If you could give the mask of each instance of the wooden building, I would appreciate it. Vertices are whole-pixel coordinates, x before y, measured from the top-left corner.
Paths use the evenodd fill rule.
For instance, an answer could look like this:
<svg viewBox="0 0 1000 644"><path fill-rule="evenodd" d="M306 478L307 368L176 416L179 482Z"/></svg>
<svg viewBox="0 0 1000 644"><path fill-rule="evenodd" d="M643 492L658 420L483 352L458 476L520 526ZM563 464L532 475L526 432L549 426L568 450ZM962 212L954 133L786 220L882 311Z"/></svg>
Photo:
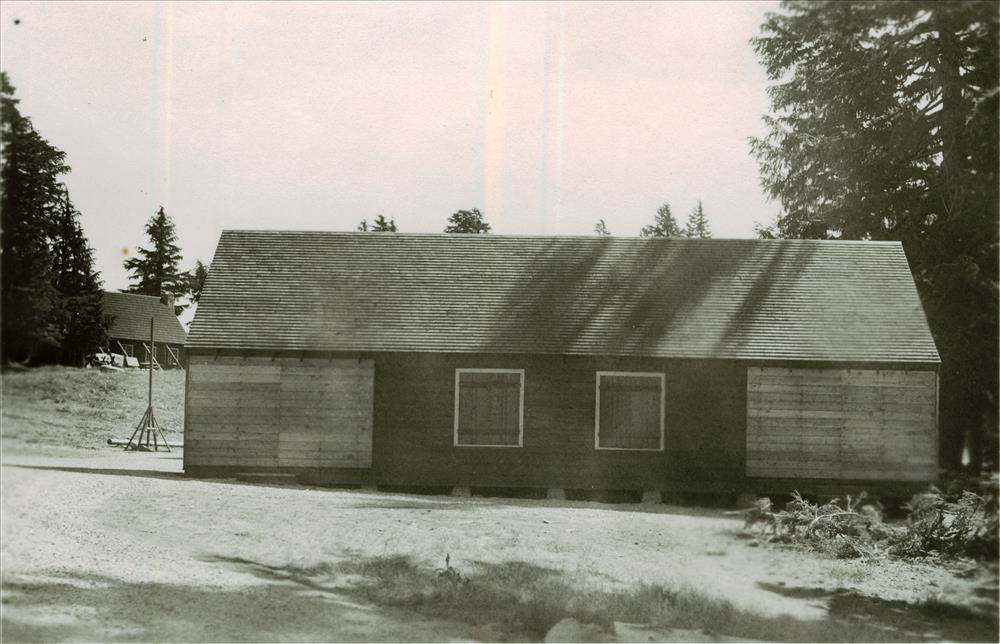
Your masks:
<svg viewBox="0 0 1000 644"><path fill-rule="evenodd" d="M730 492L920 483L938 477L937 388L939 359L900 243L860 242L228 231L222 234L189 336L184 466L191 475L257 471L306 473L339 482L394 485Z"/></svg>
<svg viewBox="0 0 1000 644"><path fill-rule="evenodd" d="M103 315L109 320L108 332L109 340L108 353L117 353L136 358L142 365L150 362L150 319L154 320L154 338L156 346L153 357L156 365L162 368L182 367L187 335L181 323L174 314L173 299L129 293L105 291L103 295Z"/></svg>

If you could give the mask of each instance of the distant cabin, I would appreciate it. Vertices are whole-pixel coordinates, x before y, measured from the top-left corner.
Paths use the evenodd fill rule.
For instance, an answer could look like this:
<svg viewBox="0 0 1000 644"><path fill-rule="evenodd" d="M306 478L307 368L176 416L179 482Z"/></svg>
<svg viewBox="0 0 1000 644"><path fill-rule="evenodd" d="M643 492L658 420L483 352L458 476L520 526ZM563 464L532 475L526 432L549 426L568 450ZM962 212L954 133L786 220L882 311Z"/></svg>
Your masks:
<svg viewBox="0 0 1000 644"><path fill-rule="evenodd" d="M117 353L136 358L143 364L149 363L150 321L154 319L155 361L162 368L174 368L182 366L187 335L182 325L175 315L172 297L159 297L107 291L103 293L103 314L109 322L108 332L109 340L108 353Z"/></svg>
<svg viewBox="0 0 1000 644"><path fill-rule="evenodd" d="M392 485L678 491L724 493L912 486L938 478L937 394L939 359L901 244L892 242L559 237L252 231L224 231L189 334L184 466L191 475L250 472L300 473L334 482Z"/></svg>

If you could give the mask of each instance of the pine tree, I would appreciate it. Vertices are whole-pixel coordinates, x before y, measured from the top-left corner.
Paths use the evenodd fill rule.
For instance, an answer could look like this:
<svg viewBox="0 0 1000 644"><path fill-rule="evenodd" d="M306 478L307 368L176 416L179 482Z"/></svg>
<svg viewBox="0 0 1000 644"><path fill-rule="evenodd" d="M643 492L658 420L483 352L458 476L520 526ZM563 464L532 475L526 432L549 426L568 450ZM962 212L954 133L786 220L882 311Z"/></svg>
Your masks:
<svg viewBox="0 0 1000 644"><path fill-rule="evenodd" d="M940 453L943 466L957 468L965 435L972 437L973 470L981 455L996 463L998 366L998 227L1000 196L997 147L1000 98L998 66L998 26L996 2L785 2L780 12L769 14L753 45L774 84L770 87L771 115L764 118L770 134L750 141L767 193L784 208L774 227L759 232L784 237L901 240L914 274L942 360L940 375Z"/></svg>
<svg viewBox="0 0 1000 644"><path fill-rule="evenodd" d="M608 228L604 220L600 219L596 225L595 223L594 230L595 234L599 236L611 236L611 233Z"/></svg>
<svg viewBox="0 0 1000 644"><path fill-rule="evenodd" d="M64 153L50 144L36 132L29 118L22 116L6 73L0 72L0 131L2 135L2 191L0 195L0 225L2 229L2 254L0 258L0 289L2 293L2 360L29 361L44 353L58 352L63 338L61 327L63 304L53 278L50 238L56 233L56 214L61 193L58 177L68 171Z"/></svg>
<svg viewBox="0 0 1000 644"><path fill-rule="evenodd" d="M202 291L203 291L208 274L208 266L204 264L199 260L196 260L194 268L187 274L188 284L188 291L193 302L199 302Z"/></svg>
<svg viewBox="0 0 1000 644"><path fill-rule="evenodd" d="M682 236L682 232L677 222L672 215L669 205L666 203L658 209L654 224L645 226L640 230L640 236L645 237L663 237L674 238Z"/></svg>
<svg viewBox="0 0 1000 644"><path fill-rule="evenodd" d="M398 228L393 219L386 220L382 214L378 214L373 223L369 224L367 219L363 219L358 226L356 230L360 232L398 232Z"/></svg>
<svg viewBox="0 0 1000 644"><path fill-rule="evenodd" d="M54 279L58 290L62 297L63 307L61 360L64 364L81 365L85 357L106 343L106 323L103 313L103 293L101 280L93 265L93 253L84 235L79 222L80 214L72 204L68 192L64 192L61 212L58 221L58 232L52 243Z"/></svg>
<svg viewBox="0 0 1000 644"><path fill-rule="evenodd" d="M188 292L188 279L177 269L182 256L176 243L177 239L174 225L162 206L145 226L145 231L151 243L151 248L138 248L138 256L125 260L124 267L131 272L130 281L136 282L129 287L128 292L137 293L154 296L172 295L183 298ZM175 305L178 314L186 307L182 305Z"/></svg>
<svg viewBox="0 0 1000 644"><path fill-rule="evenodd" d="M486 234L491 230L490 224L485 221L484 216L477 208L470 210L461 210L457 211L450 216L448 220L448 224L444 230L445 233L463 233Z"/></svg>
<svg viewBox="0 0 1000 644"><path fill-rule="evenodd" d="M699 201L697 206L689 215L685 228L684 235L690 238L710 238L711 234L701 201Z"/></svg>

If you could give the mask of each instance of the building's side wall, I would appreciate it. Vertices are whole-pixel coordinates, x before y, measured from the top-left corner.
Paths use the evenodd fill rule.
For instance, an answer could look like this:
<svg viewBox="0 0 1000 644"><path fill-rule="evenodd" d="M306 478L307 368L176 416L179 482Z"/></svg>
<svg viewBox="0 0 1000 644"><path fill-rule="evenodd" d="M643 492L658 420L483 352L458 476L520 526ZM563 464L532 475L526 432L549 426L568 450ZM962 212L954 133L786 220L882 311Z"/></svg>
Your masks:
<svg viewBox="0 0 1000 644"><path fill-rule="evenodd" d="M194 355L189 357L185 415L185 468L370 468L371 462L372 428L372 386L373 366L370 360L344 359L302 359L294 357L243 357Z"/></svg>
<svg viewBox="0 0 1000 644"><path fill-rule="evenodd" d="M927 481L936 477L936 373L930 365L921 370L885 365L881 371L869 365L760 365L734 361L478 354L380 353L347 355L193 354L189 356L185 427L185 469L194 472L216 469L323 471L333 480L391 485L624 489L652 489L722 493L749 490L776 492L810 489L806 482ZM596 377L598 372L653 372L664 376L664 449L660 451L595 450ZM522 447L455 446L455 372L459 368L524 370ZM836 373L838 386L813 382L812 374ZM796 392L787 391L789 372L796 378Z"/></svg>
<svg viewBox="0 0 1000 644"><path fill-rule="evenodd" d="M174 368L183 367L185 359L184 346L179 344L156 342L156 359L162 368ZM111 353L120 353L123 349L132 346L132 356L144 363L148 360L148 353L143 341L139 340L111 337L108 341L108 347Z"/></svg>
<svg viewBox="0 0 1000 644"><path fill-rule="evenodd" d="M376 357L374 479L386 484L627 489L660 489L685 488L709 491L737 490L744 475L746 369L734 362L623 358L442 354L387 354ZM524 370L523 448L461 447L453 446L455 368L499 368ZM665 451L620 451L595 449L596 372L615 371L663 373L665 389Z"/></svg>
<svg viewBox="0 0 1000 644"><path fill-rule="evenodd" d="M827 369L780 368L758 366L747 368L747 476L754 477L805 479L880 480L933 480L937 475L937 374L933 371L855 369Z"/></svg>

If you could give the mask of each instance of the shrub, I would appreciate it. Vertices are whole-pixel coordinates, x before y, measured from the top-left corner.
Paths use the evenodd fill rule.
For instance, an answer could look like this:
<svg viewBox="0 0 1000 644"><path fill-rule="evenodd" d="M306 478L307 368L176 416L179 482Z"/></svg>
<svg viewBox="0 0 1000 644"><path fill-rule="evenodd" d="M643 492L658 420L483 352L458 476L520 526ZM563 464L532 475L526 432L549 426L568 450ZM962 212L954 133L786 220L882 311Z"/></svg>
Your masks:
<svg viewBox="0 0 1000 644"><path fill-rule="evenodd" d="M856 497L848 496L821 504L810 503L796 490L783 510L776 512L770 511L770 500L759 502L754 509L757 514L771 514L760 518L772 527L772 540L801 543L841 558L854 558L875 559L882 555L883 551L878 542L887 538L892 530L882 522L881 508L870 501L864 493Z"/></svg>
<svg viewBox="0 0 1000 644"><path fill-rule="evenodd" d="M864 493L820 504L810 503L796 491L783 510L774 512L769 499L759 499L754 508L748 511L748 524L764 524L764 532L770 529L772 541L798 543L841 558L860 558L871 561L888 554L908 558L939 555L954 557L960 556L996 559L998 554L997 476L993 475L990 479L975 484L979 491L970 490L968 481L953 485L945 493L935 487L912 497L905 507L909 515L901 526L883 523L880 505L870 502Z"/></svg>
<svg viewBox="0 0 1000 644"><path fill-rule="evenodd" d="M944 492L933 486L927 491L913 496L906 506L909 513L906 533L894 544L894 552L903 556L920 556L938 553L947 556L966 556L980 558L998 558L998 521L996 475L978 485L981 493L967 489L953 488Z"/></svg>

